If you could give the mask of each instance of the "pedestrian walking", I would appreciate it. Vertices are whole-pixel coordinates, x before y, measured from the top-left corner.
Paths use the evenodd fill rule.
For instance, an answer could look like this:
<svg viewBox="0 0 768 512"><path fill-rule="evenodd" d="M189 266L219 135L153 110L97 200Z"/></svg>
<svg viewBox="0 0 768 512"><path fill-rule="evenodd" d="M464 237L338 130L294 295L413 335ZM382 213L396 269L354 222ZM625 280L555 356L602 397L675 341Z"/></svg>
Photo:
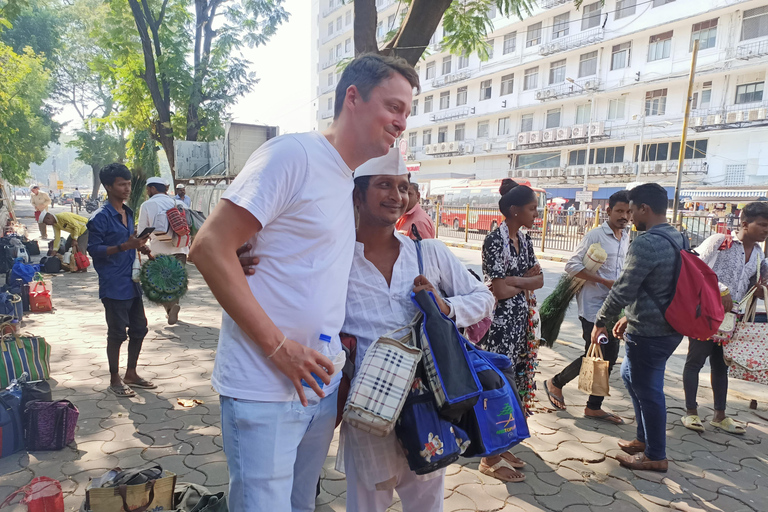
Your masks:
<svg viewBox="0 0 768 512"><path fill-rule="evenodd" d="M500 188L501 197L498 207L506 219L498 228L489 233L483 244L482 259L483 272L497 301L493 319L488 335L485 349L509 356L516 369L516 386L528 407L533 396L536 347L537 342L533 331L532 306L536 298L527 296L543 286L543 274L536 258L530 236L519 230L524 227L531 230L538 214L536 193L529 187L518 184L510 179L504 179ZM481 472L506 482L521 482L526 476L518 470L524 466L524 462L509 452L501 455L482 459L479 468Z"/></svg>
<svg viewBox="0 0 768 512"><path fill-rule="evenodd" d="M76 187L73 193L73 196L77 211L79 212L82 206L82 197L80 192L78 188Z"/></svg>
<svg viewBox="0 0 768 512"><path fill-rule="evenodd" d="M489 289L471 276L461 262L440 240L426 240L422 241L424 272L420 273L415 243L395 228L399 215L406 211L411 199L406 168L398 149L394 147L387 156L370 160L355 170L354 203L358 213L357 238L347 292L346 317L342 331L355 336L357 340L356 369L360 367L367 350L381 336L409 324L418 311L410 298L411 292L429 290L434 294L443 313L453 319L459 328L471 325L491 315L494 299ZM441 512L443 508L445 469L419 476L411 470L394 431L382 438L348 425L344 421L341 428L340 452L337 458L337 468L347 474L346 512L385 512L392 503L394 491L400 497L403 512Z"/></svg>
<svg viewBox="0 0 768 512"><path fill-rule="evenodd" d="M41 239L46 240L47 238L47 228L42 219L50 206L52 205L51 197L46 193L40 189L39 185L33 185L30 190L31 191L30 200L35 209L35 220L38 222L41 235Z"/></svg>
<svg viewBox="0 0 768 512"><path fill-rule="evenodd" d="M185 185L181 183L176 185L176 194L175 199L181 201L187 208L191 208L191 199L186 193Z"/></svg>
<svg viewBox="0 0 768 512"><path fill-rule="evenodd" d="M357 57L344 69L336 88L334 120L328 131L280 136L267 142L253 154L198 233L190 254L224 311L212 383L221 396L222 432L230 479L230 511L313 512L316 486L334 431L340 373L332 375L332 360L342 349L339 334L344 320L347 283L354 253L353 170L371 158L385 155L405 128L419 75L403 59L370 54ZM253 249L249 255L260 259L258 272L245 276L235 251L249 240ZM331 337L330 345L319 339ZM324 384L322 390L314 375Z"/></svg>
<svg viewBox="0 0 768 512"><path fill-rule="evenodd" d="M606 211L608 218L601 226L589 231L581 241L566 265L565 270L571 277L579 278L586 281L577 295L579 317L582 327L582 335L585 342L585 356L592 342L591 337L596 316L614 283L620 276L629 246L629 233L628 226L630 219L628 191L619 191L610 196L609 205ZM544 381L545 390L551 404L557 409L565 410L565 403L561 389L580 374L582 360L580 356L549 381ZM622 418L615 414L602 410L603 396L590 395L584 411L585 417L607 421L616 424L624 424ZM587 270L583 262L590 246L598 242L607 255L607 259L595 273ZM607 332L607 342L602 348L603 356L609 363L609 374L617 359L619 351L619 341L611 332Z"/></svg>
<svg viewBox="0 0 768 512"><path fill-rule="evenodd" d="M107 325L107 353L110 375L109 391L119 397L130 397L136 394L131 388L154 389L157 385L137 375L137 365L143 342L148 331L140 285L132 280L132 269L137 249L144 248L147 238L137 238L134 228L134 213L124 202L130 197L131 185L131 173L124 164L114 163L101 168L99 175L100 180L107 192L108 201L95 212L87 224L89 233L88 250L93 260L93 265L99 277L99 297L104 305ZM129 338L127 367L123 380L119 375L120 347Z"/></svg>
<svg viewBox="0 0 768 512"><path fill-rule="evenodd" d="M50 250L47 256L53 256L56 252L66 252L71 248L75 253L80 252L85 253L88 246L88 232L87 225L88 219L74 213L64 212L56 214L46 213L42 220L44 225L52 226L54 233L54 240ZM62 230L70 234L64 248L60 251L61 247L61 234Z"/></svg>
<svg viewBox="0 0 768 512"><path fill-rule="evenodd" d="M422 207L420 203L421 198L418 183L410 182L408 194L409 199L406 211L401 218L397 221L396 228L398 231L414 239L416 238L411 227L415 225L420 236L424 239L435 238L435 229L433 221L427 213Z"/></svg>
<svg viewBox="0 0 768 512"><path fill-rule="evenodd" d="M619 447L628 454L617 457L622 466L632 469L666 472L668 465L666 454L666 406L663 386L666 362L684 337L672 328L656 303L669 304L677 288L675 266L684 243L683 237L666 219L668 200L666 189L655 183L646 183L629 190L630 208L637 231L647 231L637 237L628 250L624 270L613 286L597 314L591 342L596 344L600 335L607 335L606 322L615 317L624 309L626 315L614 326L613 335L625 339L626 355L621 366L621 374L633 403L637 425L636 439L630 441L619 441ZM656 233L665 233L681 244L676 248L661 235L652 236Z"/></svg>
<svg viewBox="0 0 768 512"><path fill-rule="evenodd" d="M146 183L148 199L141 205L137 227L137 232L142 233L147 227L154 227L155 231L149 236L148 248L152 256L167 255L175 257L185 267L189 251L189 246L185 244L178 245L174 243L167 215L168 210L180 206L185 209L185 203L167 195L168 184L163 178L155 177L149 177ZM162 304L165 310L168 324L173 325L177 323L180 310L179 299Z"/></svg>
<svg viewBox="0 0 768 512"><path fill-rule="evenodd" d="M738 312L738 305L752 286L758 282L758 276L764 283L768 278L768 263L759 245L768 238L768 203L754 202L745 206L741 213L739 230L735 235L715 234L707 238L697 249L701 258L717 274L724 308L726 312L734 310ZM710 363L711 383L714 401L714 416L709 425L734 434L745 434L745 428L725 414L728 385L728 368L724 360L722 343L712 340L689 339L688 352L683 373L683 381L687 411L681 422L685 427L700 432L705 430L698 412L697 395L700 371L708 357Z"/></svg>

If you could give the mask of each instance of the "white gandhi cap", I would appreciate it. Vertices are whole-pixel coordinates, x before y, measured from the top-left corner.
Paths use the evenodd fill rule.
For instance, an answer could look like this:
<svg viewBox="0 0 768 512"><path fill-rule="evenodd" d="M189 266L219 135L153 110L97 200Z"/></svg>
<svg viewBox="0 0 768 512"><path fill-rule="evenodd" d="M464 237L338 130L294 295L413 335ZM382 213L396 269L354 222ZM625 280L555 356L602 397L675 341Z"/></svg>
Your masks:
<svg viewBox="0 0 768 512"><path fill-rule="evenodd" d="M162 178L158 177L151 177L147 179L146 184L147 186L152 185L162 185L167 186L167 182Z"/></svg>
<svg viewBox="0 0 768 512"><path fill-rule="evenodd" d="M355 178L366 176L388 175L399 176L408 174L407 168L400 152L397 148L390 148L389 152L383 156L371 159L357 168L354 173Z"/></svg>

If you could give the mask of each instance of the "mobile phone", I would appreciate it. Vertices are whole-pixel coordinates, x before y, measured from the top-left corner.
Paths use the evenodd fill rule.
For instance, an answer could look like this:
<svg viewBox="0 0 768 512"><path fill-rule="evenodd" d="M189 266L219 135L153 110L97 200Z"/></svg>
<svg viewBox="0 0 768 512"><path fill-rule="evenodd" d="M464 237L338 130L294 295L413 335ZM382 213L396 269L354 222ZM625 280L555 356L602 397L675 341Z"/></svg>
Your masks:
<svg viewBox="0 0 768 512"><path fill-rule="evenodd" d="M145 228L139 236L138 234L138 238L144 238L150 235L155 229L155 227L150 227L152 226Z"/></svg>

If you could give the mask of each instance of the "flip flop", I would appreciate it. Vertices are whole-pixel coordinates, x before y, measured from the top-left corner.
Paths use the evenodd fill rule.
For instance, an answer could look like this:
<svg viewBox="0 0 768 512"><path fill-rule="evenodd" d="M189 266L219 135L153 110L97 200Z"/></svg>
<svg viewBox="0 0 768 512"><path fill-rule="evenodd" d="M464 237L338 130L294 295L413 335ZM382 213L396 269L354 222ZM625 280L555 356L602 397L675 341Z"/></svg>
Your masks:
<svg viewBox="0 0 768 512"><path fill-rule="evenodd" d="M516 469L520 469L525 467L526 463L515 456L509 452L505 452L499 455L513 468ZM516 460L509 460L511 459L504 456L507 455L515 459Z"/></svg>
<svg viewBox="0 0 768 512"><path fill-rule="evenodd" d="M687 428L694 431L700 432L704 432L705 429L700 419L697 415L690 415L684 416L681 420L682 424Z"/></svg>
<svg viewBox="0 0 768 512"><path fill-rule="evenodd" d="M118 397L134 397L136 394L131 388L125 385L120 386L109 386L107 390Z"/></svg>
<svg viewBox="0 0 768 512"><path fill-rule="evenodd" d="M489 466L481 461L479 465L479 471L483 474L490 476L504 482L515 483L525 481L525 475L516 469L510 466L504 458L492 466ZM496 471L502 468L507 468L513 471L513 473L519 475L515 477L504 477Z"/></svg>
<svg viewBox="0 0 768 512"><path fill-rule="evenodd" d="M733 434L742 435L746 433L746 429L742 426L738 424L730 417L727 417L720 422L710 421L710 425L717 428L721 429L729 433Z"/></svg>
<svg viewBox="0 0 768 512"><path fill-rule="evenodd" d="M544 389L549 400L553 407L558 410L566 410L564 403L564 398L551 394L548 388L547 382L545 379L544 384ZM555 400L559 401L563 405L556 405Z"/></svg>
<svg viewBox="0 0 768 512"><path fill-rule="evenodd" d="M585 418L593 419L607 422L608 423L616 425L621 425L625 424L624 420L619 416L612 413L604 412L604 414L598 416L584 415Z"/></svg>
<svg viewBox="0 0 768 512"><path fill-rule="evenodd" d="M153 389L157 388L157 385L151 382L144 379L140 379L139 381L135 382L123 381L126 385L132 388L149 389Z"/></svg>

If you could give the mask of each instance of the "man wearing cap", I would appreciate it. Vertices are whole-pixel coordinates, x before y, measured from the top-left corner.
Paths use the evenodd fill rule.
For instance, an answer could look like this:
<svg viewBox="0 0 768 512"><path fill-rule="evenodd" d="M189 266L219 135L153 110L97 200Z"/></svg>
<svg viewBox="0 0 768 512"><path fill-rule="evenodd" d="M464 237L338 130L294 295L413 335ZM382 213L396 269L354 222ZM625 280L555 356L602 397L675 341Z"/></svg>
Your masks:
<svg viewBox="0 0 768 512"><path fill-rule="evenodd" d="M71 248L76 252L86 253L88 242L88 234L87 225L88 219L74 213L66 212L62 212L57 214L47 213L42 217L42 224L52 226L54 231L54 239L52 247L48 254L50 256L60 251L61 231L69 233L69 238L65 245L65 249Z"/></svg>
<svg viewBox="0 0 768 512"><path fill-rule="evenodd" d="M175 199L167 194L168 184L163 178L152 177L147 180L146 188L149 198L141 204L137 229L137 233L141 233L148 227L154 227L155 231L150 236L148 246L153 256L164 255L173 255L185 266L189 250L188 246L178 247L171 242L170 228L166 212L170 209L179 206L186 207L183 202ZM180 306L177 299L163 304L170 325L177 323Z"/></svg>
<svg viewBox="0 0 768 512"><path fill-rule="evenodd" d="M184 203L187 208L191 208L191 200L185 193L185 185L181 183L176 185L176 190L177 194L175 199Z"/></svg>
<svg viewBox="0 0 768 512"><path fill-rule="evenodd" d="M39 185L32 185L30 200L35 209L35 218L38 223L42 239L47 239L47 227L43 222L42 215L44 218L44 212L47 212L52 203L50 196L40 189Z"/></svg>
<svg viewBox="0 0 768 512"><path fill-rule="evenodd" d="M410 182L408 193L408 205L405 214L397 221L396 228L399 232L405 234L413 239L417 238L412 227L415 226L420 238L427 239L435 238L435 232L434 225L431 219L421 206L420 201L419 183Z"/></svg>

